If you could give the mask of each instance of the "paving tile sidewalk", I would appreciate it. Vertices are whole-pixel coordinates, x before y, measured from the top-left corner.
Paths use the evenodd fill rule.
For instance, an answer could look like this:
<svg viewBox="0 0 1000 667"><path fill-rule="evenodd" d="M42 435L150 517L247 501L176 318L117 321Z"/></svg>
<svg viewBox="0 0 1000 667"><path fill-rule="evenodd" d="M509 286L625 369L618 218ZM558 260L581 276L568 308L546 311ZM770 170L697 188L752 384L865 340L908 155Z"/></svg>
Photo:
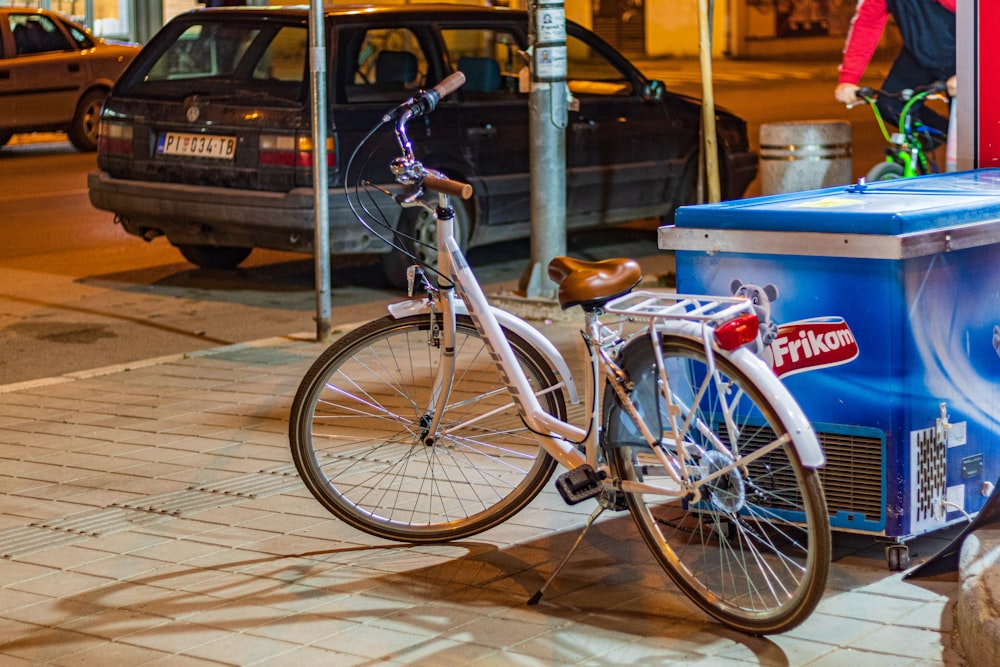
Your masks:
<svg viewBox="0 0 1000 667"><path fill-rule="evenodd" d="M742 636L710 621L679 593L651 558L625 513L601 519L538 606L525 604L570 545L591 506L568 507L548 490L509 523L467 541L437 546L402 546L368 537L330 517L300 485L287 449L287 414L298 380L322 348L304 338L290 337L222 348L0 388L0 665L395 665L632 665L701 664L901 666L964 665L952 623L958 584L952 580L907 581L887 571L881 549L870 537L838 535L832 577L820 609L802 626L784 635L764 638ZM947 542L948 534L934 534L910 543L917 559L935 554ZM575 335L557 322L548 329L565 343Z"/></svg>

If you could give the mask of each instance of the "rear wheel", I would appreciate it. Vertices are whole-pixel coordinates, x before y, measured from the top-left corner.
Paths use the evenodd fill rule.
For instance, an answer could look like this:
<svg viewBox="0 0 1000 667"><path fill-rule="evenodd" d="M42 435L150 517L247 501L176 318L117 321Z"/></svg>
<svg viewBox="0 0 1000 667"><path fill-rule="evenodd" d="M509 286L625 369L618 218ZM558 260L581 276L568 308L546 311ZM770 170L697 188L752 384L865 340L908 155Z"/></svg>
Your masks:
<svg viewBox="0 0 1000 667"><path fill-rule="evenodd" d="M902 165L896 162L885 161L878 164L871 168L866 176L866 182L874 182L892 180L898 179L904 177L904 169Z"/></svg>
<svg viewBox="0 0 1000 667"><path fill-rule="evenodd" d="M235 268L250 255L253 249L241 247L201 245L191 244L176 244L177 250L190 262L203 268L221 270L229 270Z"/></svg>
<svg viewBox="0 0 1000 667"><path fill-rule="evenodd" d="M661 343L665 375L672 404L669 411L658 390L661 380L651 348L630 357L629 373L636 385L634 398L642 420L671 440L670 417L674 418L687 455L681 468L676 446L664 452L677 471L687 470L693 482L715 475L697 490L701 497L688 498L636 492L625 497L643 538L675 584L702 609L729 627L755 634L782 632L798 625L813 611L824 591L831 558L830 528L818 471L804 467L767 395L727 357L716 355L714 373L709 374L702 342L669 335ZM626 445L613 448L612 460L621 479L678 490L659 459L644 445L637 445L632 422L617 405L608 419L609 437Z"/></svg>
<svg viewBox="0 0 1000 667"><path fill-rule="evenodd" d="M83 152L93 152L97 149L100 115L102 106L106 97L106 91L97 90L87 92L80 101L68 132L69 141L79 150Z"/></svg>

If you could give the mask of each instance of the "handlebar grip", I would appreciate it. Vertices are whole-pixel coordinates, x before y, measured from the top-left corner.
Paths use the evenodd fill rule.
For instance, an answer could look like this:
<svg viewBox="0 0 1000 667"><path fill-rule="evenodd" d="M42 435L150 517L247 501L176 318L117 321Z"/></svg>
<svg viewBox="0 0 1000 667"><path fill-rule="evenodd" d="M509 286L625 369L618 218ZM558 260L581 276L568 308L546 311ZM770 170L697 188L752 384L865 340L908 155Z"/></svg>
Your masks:
<svg viewBox="0 0 1000 667"><path fill-rule="evenodd" d="M432 90L438 93L439 99L443 98L452 93L460 87L467 81L464 73L460 71L456 71L438 83Z"/></svg>
<svg viewBox="0 0 1000 667"><path fill-rule="evenodd" d="M424 178L423 183L425 189L453 196L457 196L463 199L470 199L473 193L473 189L471 185L466 183L445 178L439 178L429 175Z"/></svg>

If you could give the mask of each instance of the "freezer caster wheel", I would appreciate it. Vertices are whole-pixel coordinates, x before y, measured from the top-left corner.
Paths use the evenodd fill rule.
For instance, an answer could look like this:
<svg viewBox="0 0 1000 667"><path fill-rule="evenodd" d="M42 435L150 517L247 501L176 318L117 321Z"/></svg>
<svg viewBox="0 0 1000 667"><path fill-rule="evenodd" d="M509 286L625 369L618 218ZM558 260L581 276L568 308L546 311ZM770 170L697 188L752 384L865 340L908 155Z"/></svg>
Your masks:
<svg viewBox="0 0 1000 667"><path fill-rule="evenodd" d="M909 567L910 563L909 549L907 545L903 544L892 544L886 546L885 550L888 567L890 571L900 571Z"/></svg>

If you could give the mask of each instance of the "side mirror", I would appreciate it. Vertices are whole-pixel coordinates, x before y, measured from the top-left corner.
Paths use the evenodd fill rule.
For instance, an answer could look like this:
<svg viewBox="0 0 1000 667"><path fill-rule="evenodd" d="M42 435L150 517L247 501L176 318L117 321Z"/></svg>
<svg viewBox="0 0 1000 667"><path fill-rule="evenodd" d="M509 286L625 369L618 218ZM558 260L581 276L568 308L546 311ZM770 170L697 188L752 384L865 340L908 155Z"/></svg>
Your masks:
<svg viewBox="0 0 1000 667"><path fill-rule="evenodd" d="M645 84L642 93L643 99L646 101L653 101L658 102L663 100L666 90L665 84L661 81L657 80L651 80Z"/></svg>

